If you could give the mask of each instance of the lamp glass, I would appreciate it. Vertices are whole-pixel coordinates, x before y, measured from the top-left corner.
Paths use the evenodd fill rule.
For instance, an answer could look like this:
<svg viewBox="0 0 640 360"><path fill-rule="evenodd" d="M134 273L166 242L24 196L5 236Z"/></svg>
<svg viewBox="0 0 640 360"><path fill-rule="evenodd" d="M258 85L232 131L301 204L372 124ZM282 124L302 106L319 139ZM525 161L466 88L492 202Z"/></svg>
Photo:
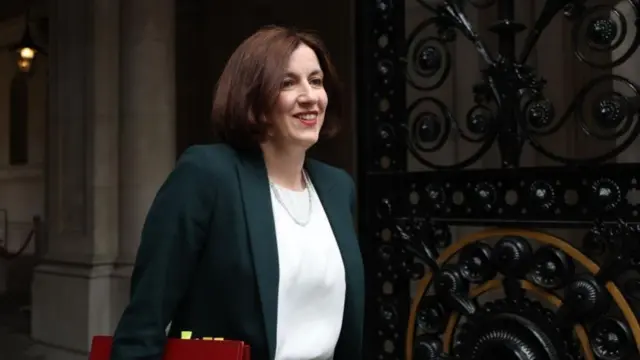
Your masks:
<svg viewBox="0 0 640 360"><path fill-rule="evenodd" d="M24 59L32 60L35 57L36 51L35 49L28 47L24 47L19 49L19 53L21 58Z"/></svg>
<svg viewBox="0 0 640 360"><path fill-rule="evenodd" d="M32 59L20 58L17 61L17 65L19 70L23 72L29 72L31 68L32 63Z"/></svg>

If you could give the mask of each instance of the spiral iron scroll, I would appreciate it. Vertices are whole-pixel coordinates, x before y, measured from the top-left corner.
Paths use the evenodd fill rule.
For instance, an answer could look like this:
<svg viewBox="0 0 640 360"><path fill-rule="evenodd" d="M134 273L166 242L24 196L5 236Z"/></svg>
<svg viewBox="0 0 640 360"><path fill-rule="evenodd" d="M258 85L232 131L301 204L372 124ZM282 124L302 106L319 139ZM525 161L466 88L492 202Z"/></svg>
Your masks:
<svg viewBox="0 0 640 360"><path fill-rule="evenodd" d="M610 161L630 146L640 132L640 85L620 74L619 67L631 65L640 44L640 0L359 0L359 86L358 177L361 242L368 284L366 359L389 360L459 359L578 360L640 360L640 327L636 314L640 305L640 177L640 163L614 163ZM542 74L527 61L553 19L569 26L575 61L595 74L562 110L550 97L549 87ZM469 90L475 102L459 114L436 94L452 78L456 41L471 43L484 63L480 83ZM549 136L568 126L580 133L580 138L606 142L601 154L589 150L590 157L570 157L547 148ZM499 54L492 53L466 15L471 8L498 13L498 21L490 28L499 43ZM565 166L535 167L519 166L524 145ZM515 20L514 8L535 2L542 10L529 30ZM437 156L451 141L473 144L474 152L459 151L455 164L441 164ZM581 245L569 242L532 228L590 230ZM496 146L500 152L502 169L469 168ZM497 227L452 241L453 226ZM416 25L407 26L407 3L417 3L427 16ZM448 171L409 172L411 157L431 169ZM515 33L524 34L521 52L516 53Z"/></svg>
<svg viewBox="0 0 640 360"><path fill-rule="evenodd" d="M504 167L518 167L524 144L528 144L539 153L560 163L574 165L601 163L616 157L631 145L640 132L640 98L639 85L632 80L616 74L613 70L628 61L640 46L640 1L629 0L621 5L630 11L623 11L612 1L547 0L541 13L534 25L529 29L515 21L513 15L514 1L441 1L417 0L432 15L415 27L407 36L403 62L396 64L405 70L407 84L425 94L407 107L406 124L396 124L392 118L382 122L378 130L381 142L405 141L405 145L417 161L432 169L460 169L475 163L497 142ZM560 112L545 94L546 81L537 70L527 64L528 58L547 26L556 16L563 16L572 26L571 38L575 57L578 61L602 72L579 90L564 112ZM468 110L464 119L459 119L443 101L429 94L447 81L452 71L452 45L460 36L474 44L485 64L481 82L473 88L475 105ZM572 157L556 153L547 147L541 140L571 123L589 139L616 143L602 153L586 157ZM489 29L498 35L502 53L493 55L465 15L464 3L482 9L498 8L502 18ZM467 157L453 164L440 164L433 161L433 154L441 149L453 137L463 142L472 143L477 150ZM397 72L392 61L384 56L394 56L381 48L376 56L380 58L377 71L381 77L388 78ZM521 53L516 53L514 35L528 30L526 41ZM378 0L380 11L390 11L389 1ZM389 34L381 35L380 47L388 47L388 38L394 38Z"/></svg>
<svg viewBox="0 0 640 360"><path fill-rule="evenodd" d="M621 360L638 358L640 351L640 324L627 300L632 294L616 285L622 274L630 271L633 275L627 283L632 284L640 278L640 228L628 225L596 225L585 238L585 243L599 243L607 254L598 263L570 244L557 237L542 232L506 229L487 230L466 236L438 253L436 245L418 235L425 234L424 222L404 219L396 229L401 247L395 248L397 260L407 268L406 274L422 275L410 312L405 351L407 360L430 360L449 359L472 360L495 359L542 360ZM405 265L422 263L430 270L425 273ZM393 357L393 352L386 352L380 359ZM384 261L392 261L392 256L383 256ZM388 255L389 249L380 252ZM390 320L387 325L394 327Z"/></svg>

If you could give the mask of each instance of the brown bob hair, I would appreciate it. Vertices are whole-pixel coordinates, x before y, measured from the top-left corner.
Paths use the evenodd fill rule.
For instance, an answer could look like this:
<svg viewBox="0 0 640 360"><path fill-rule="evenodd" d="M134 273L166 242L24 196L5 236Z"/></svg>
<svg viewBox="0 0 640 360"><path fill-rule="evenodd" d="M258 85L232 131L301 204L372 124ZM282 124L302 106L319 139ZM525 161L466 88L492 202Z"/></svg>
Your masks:
<svg viewBox="0 0 640 360"><path fill-rule="evenodd" d="M256 150L265 139L271 124L265 116L276 104L287 69L289 59L292 53L302 44L309 46L315 52L324 75L324 85L329 100L323 126L320 133L321 137L332 137L338 130L343 109L341 85L323 42L314 34L293 29L276 26L270 26L261 29L245 40L234 52L229 59L218 81L214 94L212 110L212 118L216 139L242 150Z"/></svg>

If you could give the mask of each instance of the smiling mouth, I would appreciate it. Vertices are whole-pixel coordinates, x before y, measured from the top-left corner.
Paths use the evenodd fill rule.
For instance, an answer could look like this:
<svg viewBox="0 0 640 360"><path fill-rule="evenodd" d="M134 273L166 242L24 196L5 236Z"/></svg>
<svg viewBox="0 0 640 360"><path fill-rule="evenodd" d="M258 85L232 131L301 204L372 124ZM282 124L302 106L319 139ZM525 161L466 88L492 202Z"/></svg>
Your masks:
<svg viewBox="0 0 640 360"><path fill-rule="evenodd" d="M307 112L303 113L299 113L293 116L295 117L306 126L313 126L317 123L318 119L318 113L316 112Z"/></svg>

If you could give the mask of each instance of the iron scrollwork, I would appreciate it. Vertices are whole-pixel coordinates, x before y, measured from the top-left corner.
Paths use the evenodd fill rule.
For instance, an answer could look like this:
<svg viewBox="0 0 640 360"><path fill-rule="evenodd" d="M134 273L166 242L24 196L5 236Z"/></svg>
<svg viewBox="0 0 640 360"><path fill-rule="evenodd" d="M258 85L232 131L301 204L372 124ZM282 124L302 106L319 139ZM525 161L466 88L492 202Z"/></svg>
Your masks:
<svg viewBox="0 0 640 360"><path fill-rule="evenodd" d="M598 264L561 239L544 233L512 230L491 230L473 234L446 248L439 254L436 244L417 239L416 235L425 233L424 219L399 219L395 234L403 245L394 252L391 242L380 247L380 259L395 269L395 276L420 278L417 300L413 303L406 346L407 358L422 359L485 359L489 358L548 359L600 359L615 360L630 359L638 355L640 336L638 321L620 289L612 280L625 271L638 271L640 256L640 233L637 227L601 225L594 227L587 237L603 237L607 239L607 259ZM397 304L380 303L380 311L388 322L389 328L379 331L380 345L385 349L378 358L393 358L393 347L388 345L389 339L397 338ZM431 270L427 274L415 268L412 256ZM498 293L490 301L479 299ZM616 314L611 308L622 310Z"/></svg>
<svg viewBox="0 0 640 360"><path fill-rule="evenodd" d="M368 225L373 232L375 256L371 256L369 267L377 269L373 285L378 319L375 323L374 351L382 359L483 359L498 350L505 358L532 359L593 359L614 360L635 359L640 354L633 345L640 341L637 313L628 302L638 298L638 280L640 276L640 226L606 220L607 209L613 209L610 193L599 188L578 208L587 210L586 217L575 225L588 226L587 217L600 218L577 247L545 232L499 228L472 234L453 242L449 224L457 222L449 218L434 219L421 216L451 206L443 200L452 196L427 185L428 191L419 195L415 190L424 186L419 174L396 174L378 178L372 192L381 195L379 203L371 208L376 221ZM404 299L410 295L405 287L411 281L419 283L411 311L406 314ZM479 214L490 204L479 202L470 212L462 211L458 221L469 224L474 214ZM580 192L614 182L596 178ZM487 170L478 170L479 176L464 179L469 183L486 178ZM523 182L526 178L512 175L515 179L495 179L506 184ZM490 193L490 183L478 181L476 186ZM541 216L538 224L553 227L551 211L546 223ZM408 331L403 334L402 319L409 319ZM571 220L570 214L562 213L561 219ZM525 218L509 224L526 224ZM405 350L400 348L402 338L407 342ZM446 182L440 182L442 191L447 189ZM477 222L485 225L491 222L485 219ZM499 214L497 205L493 204L495 213ZM530 208L529 216L537 214ZM495 224L505 226L496 218ZM448 188L457 188L453 182Z"/></svg>
<svg viewBox="0 0 640 360"><path fill-rule="evenodd" d="M623 12L610 1L584 1L568 0L546 1L540 15L528 32L521 52L516 52L516 35L526 30L526 26L514 20L514 0L486 1L471 1L470 4L482 8L497 6L500 20L489 29L499 37L499 54L493 54L467 18L461 1L442 1L435 5L427 0L417 1L432 15L413 29L407 38L403 61L395 65L395 72L404 72L409 86L426 93L407 107L407 123L396 121L382 122L381 127L392 128L396 136L382 141L403 141L416 160L429 168L440 169L460 169L477 162L497 142L504 167L518 167L523 147L527 143L539 153L562 164L575 165L602 163L614 158L630 146L640 133L640 98L639 85L630 79L615 73L615 69L630 59L640 45L640 33L636 24L640 15L640 3L635 0L628 0L629 12ZM604 74L595 77L581 88L563 112L544 94L548 83L538 71L527 62L541 35L556 16L563 16L572 26L572 44L576 60ZM485 65L481 81L473 89L475 104L467 112L465 119L458 119L445 102L427 93L442 86L450 77L453 62L451 46L460 37L473 44ZM546 147L542 139L569 125L576 127L589 139L614 144L599 154L584 157L573 157L557 153ZM463 142L477 145L477 150L469 156L453 164L438 164L432 160L432 155L454 137ZM393 67L390 59L381 59L378 76L389 76Z"/></svg>
<svg viewBox="0 0 640 360"><path fill-rule="evenodd" d="M507 171L487 169L470 169L463 172L449 171L431 172L427 175L421 172L377 174L370 185L370 201L378 201L368 205L375 209L392 206L396 216L410 216L414 214L427 214L432 219L445 222L450 225L499 225L507 222L511 226L564 227L589 227L596 218L606 222L615 222L619 219L633 221L640 218L640 164L611 164L593 168L543 167L514 169Z"/></svg>
<svg viewBox="0 0 640 360"><path fill-rule="evenodd" d="M606 255L598 264L568 243L554 236L541 232L506 229L494 229L475 233L461 239L438 255L431 252L420 252L416 244L425 241L413 237L405 247L418 259L428 259L430 272L420 281L412 308L406 345L407 358L435 360L448 358L469 360L494 358L507 359L601 359L614 360L633 359L640 354L640 329L637 318L624 293L614 281L627 271L637 272L640 258L640 228L626 224L610 225L598 224L586 237L600 237L607 242Z"/></svg>
<svg viewBox="0 0 640 360"><path fill-rule="evenodd" d="M416 0L430 16L413 28L405 28L405 0L362 0L359 5L360 85L359 159L360 221L370 297L367 309L369 359L391 360L516 358L521 360L546 359L624 360L640 358L640 327L633 302L640 304L640 232L638 228L640 164L605 164L627 149L640 134L640 86L614 70L630 60L639 47L640 0L619 1L627 8L624 12L612 1L582 0L539 0L543 9L530 29L515 20L514 7L522 2L511 0ZM574 58L596 75L579 89L566 108L560 110L548 96L548 83L528 60L540 37L552 20L561 17L570 27ZM462 119L434 94L449 79L454 69L452 45L457 40L471 42L485 65L480 82L471 89L474 102ZM607 142L603 153L579 158L553 152L543 140L565 126L574 126L585 138ZM498 53L492 53L464 11L471 5L482 11L497 11L499 20L490 29L498 39ZM438 164L432 155L442 150L451 138L477 146L474 152L454 164ZM549 233L529 229L533 227L577 227L590 229L579 247ZM524 145L565 166L549 168L523 168L520 163ZM465 169L479 161L497 143L503 169ZM496 226L453 241L451 225ZM407 173L408 153L434 172ZM522 51L516 52L515 35L525 33ZM407 105L407 88L420 96Z"/></svg>

